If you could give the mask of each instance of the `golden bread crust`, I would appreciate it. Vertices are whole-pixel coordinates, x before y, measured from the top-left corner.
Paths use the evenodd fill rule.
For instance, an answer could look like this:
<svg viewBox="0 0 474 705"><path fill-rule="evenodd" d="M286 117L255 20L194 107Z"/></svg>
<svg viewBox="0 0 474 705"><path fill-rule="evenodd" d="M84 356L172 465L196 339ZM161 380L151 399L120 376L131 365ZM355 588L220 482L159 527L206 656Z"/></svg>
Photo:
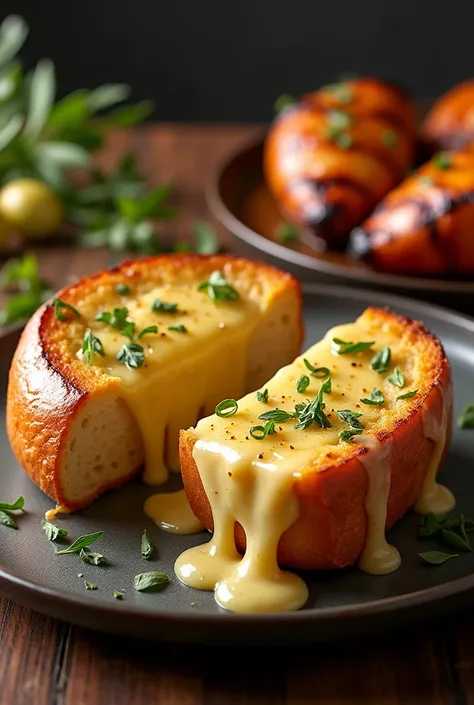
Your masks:
<svg viewBox="0 0 474 705"><path fill-rule="evenodd" d="M304 569L322 569L341 568L353 564L363 551L367 527L365 501L368 483L367 474L359 458L368 450L354 443L339 445L333 458L323 457L318 467L310 464L294 482L294 491L299 501L300 512L297 520L283 535L278 546L278 559L282 565ZM433 451L433 442L425 437L422 418L423 409L428 408L440 419L444 398L449 406L445 454L449 446L451 434L451 398L452 386L450 366L440 341L420 323L387 310L369 308L364 313L382 326L389 324L395 335L404 336L415 347L423 362L420 378L417 382L419 391L408 406L400 407L407 413L405 417L394 418L390 427L376 430L375 435L382 444L392 441L391 486L388 504L387 527L391 526L413 506L419 495ZM192 455L195 437L192 429L180 432L180 461L186 494L195 514L210 531L213 525L211 508ZM240 551L245 550L245 537L242 527L236 523L236 542ZM444 395L439 394L438 385L444 389Z"/></svg>

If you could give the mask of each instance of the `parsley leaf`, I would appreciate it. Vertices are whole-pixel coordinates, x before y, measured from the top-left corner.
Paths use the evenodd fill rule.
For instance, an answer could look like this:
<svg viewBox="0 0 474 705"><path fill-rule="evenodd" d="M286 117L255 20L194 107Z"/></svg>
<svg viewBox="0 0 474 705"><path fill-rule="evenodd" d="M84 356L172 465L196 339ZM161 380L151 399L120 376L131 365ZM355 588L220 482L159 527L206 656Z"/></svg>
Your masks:
<svg viewBox="0 0 474 705"><path fill-rule="evenodd" d="M300 377L297 381L296 385L296 389L298 393L305 393L310 383L310 378L306 375Z"/></svg>
<svg viewBox="0 0 474 705"><path fill-rule="evenodd" d="M407 392L403 394L396 397L396 400L402 400L414 397L418 392L418 389L415 389L415 390Z"/></svg>
<svg viewBox="0 0 474 705"><path fill-rule="evenodd" d="M371 360L370 364L372 369L376 372L380 374L387 372L390 366L391 358L391 351L389 347L385 347L375 354Z"/></svg>
<svg viewBox="0 0 474 705"><path fill-rule="evenodd" d="M450 559L455 557L459 557L459 554L450 554L439 551L429 551L427 552L419 553L419 556L427 563L433 565L441 565L445 563Z"/></svg>
<svg viewBox="0 0 474 705"><path fill-rule="evenodd" d="M294 427L295 429L304 430L314 424L322 428L330 428L332 425L324 412L325 405L323 401L323 394L327 394L331 393L331 380L329 377L322 385L314 400L313 400L298 410L298 422Z"/></svg>
<svg viewBox="0 0 474 705"><path fill-rule="evenodd" d="M168 330L182 333L188 333L187 327L182 324L178 324L173 326L168 326Z"/></svg>
<svg viewBox="0 0 474 705"><path fill-rule="evenodd" d="M153 592L161 590L169 584L169 577L164 573L157 571L151 571L149 572L141 573L135 576L134 581L134 590L142 592Z"/></svg>
<svg viewBox="0 0 474 705"><path fill-rule="evenodd" d="M178 303L172 303L164 302L158 298L152 303L151 310L156 313L168 313L166 314L176 313L178 309Z"/></svg>
<svg viewBox="0 0 474 705"><path fill-rule="evenodd" d="M361 398L360 401L367 405L380 405L384 403L384 396L381 390L374 387L370 393L369 398Z"/></svg>
<svg viewBox="0 0 474 705"><path fill-rule="evenodd" d="M349 429L345 429L339 432L338 436L340 440L349 442L355 435L361 435L364 428L363 424L358 420L362 415L361 413L345 409L347 410L338 410L337 415L344 421L349 424Z"/></svg>
<svg viewBox="0 0 474 705"><path fill-rule="evenodd" d="M116 357L117 361L125 364L128 369L137 368L142 366L145 360L144 349L142 346L136 343L131 342L123 345Z"/></svg>
<svg viewBox="0 0 474 705"><path fill-rule="evenodd" d="M55 541L59 538L65 538L68 534L68 529L60 528L48 521L43 519L41 522L41 526L46 536L49 541Z"/></svg>
<svg viewBox="0 0 474 705"><path fill-rule="evenodd" d="M5 502L0 501L0 510L12 511L23 510L25 501L23 496L19 496L13 503Z"/></svg>
<svg viewBox="0 0 474 705"><path fill-rule="evenodd" d="M126 285L122 283L120 283L116 285L115 290L118 295L123 295L125 296L130 294L130 288Z"/></svg>
<svg viewBox="0 0 474 705"><path fill-rule="evenodd" d="M358 342L344 341L338 338L333 338L333 348L339 355L344 354L357 354L365 351L369 349L374 345L375 341L367 342Z"/></svg>
<svg viewBox="0 0 474 705"><path fill-rule="evenodd" d="M263 392L259 391L257 391L256 395L257 401L261 402L262 403L268 403L268 399L269 395L267 387Z"/></svg>
<svg viewBox="0 0 474 705"><path fill-rule="evenodd" d="M152 558L154 551L154 547L147 534L146 529L145 529L142 536L141 541L141 557L145 560L149 560Z"/></svg>
<svg viewBox="0 0 474 705"><path fill-rule="evenodd" d="M65 302L58 298L55 298L53 302L54 312L57 319L64 322L70 320L70 317L64 311L71 311L75 317L80 317L80 313L71 305Z"/></svg>
<svg viewBox="0 0 474 705"><path fill-rule="evenodd" d="M81 350L83 358L84 358L87 364L91 364L95 353L103 357L105 355L102 344L99 338L94 335L90 329L87 329L84 335L84 337Z"/></svg>
<svg viewBox="0 0 474 705"><path fill-rule="evenodd" d="M398 367L395 367L394 371L386 377L387 381L397 387L402 388L405 382L403 373L401 371Z"/></svg>
<svg viewBox="0 0 474 705"><path fill-rule="evenodd" d="M158 327L156 325L152 325L143 329L138 335L138 339L140 339L146 335L159 332L158 331Z"/></svg>
<svg viewBox="0 0 474 705"><path fill-rule="evenodd" d="M219 301L230 300L235 300L239 299L239 295L235 288L231 285L220 271L217 270L212 272L208 280L200 283L196 289L201 292L206 292L213 302L216 303Z"/></svg>
<svg viewBox="0 0 474 705"><path fill-rule="evenodd" d="M101 566L108 564L105 558L102 554L91 551L89 548L85 547L79 550L79 556L83 563L91 565Z"/></svg>
<svg viewBox="0 0 474 705"><path fill-rule="evenodd" d="M86 547L102 538L104 531L99 531L93 533L81 536L77 539L68 547L58 551L56 551L56 554L67 554L79 552L82 548Z"/></svg>
<svg viewBox="0 0 474 705"><path fill-rule="evenodd" d="M289 413L283 410L276 408L263 413L258 416L259 420L269 421L273 421L276 423L281 423L291 419L295 418L295 413Z"/></svg>
<svg viewBox="0 0 474 705"><path fill-rule="evenodd" d="M448 153L444 152L440 152L435 154L432 160L433 164L440 170L447 170L452 166L451 159Z"/></svg>
<svg viewBox="0 0 474 705"><path fill-rule="evenodd" d="M86 580L84 580L84 585L86 590L96 590L98 589L97 585L94 584Z"/></svg>

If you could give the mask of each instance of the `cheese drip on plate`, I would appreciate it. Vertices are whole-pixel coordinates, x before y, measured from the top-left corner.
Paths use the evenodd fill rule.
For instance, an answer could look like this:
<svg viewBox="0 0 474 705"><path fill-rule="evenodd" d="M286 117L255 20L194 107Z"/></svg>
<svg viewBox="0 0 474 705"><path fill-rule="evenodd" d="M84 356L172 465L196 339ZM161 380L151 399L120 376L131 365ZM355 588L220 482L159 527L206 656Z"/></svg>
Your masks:
<svg viewBox="0 0 474 705"><path fill-rule="evenodd" d="M195 428L193 456L211 507L214 525L213 537L209 543L186 550L176 561L175 572L184 583L195 588L214 591L216 600L221 607L237 612L271 612L293 610L302 607L307 599L307 587L298 575L281 569L278 563L277 548L282 535L299 517L299 505L294 489L303 473L319 472L318 467L337 464L338 454L343 455L348 443L358 443L365 451L357 456L367 475L367 490L365 503L367 526L365 545L359 560L359 569L378 576L389 573L400 567L400 556L396 548L387 543L385 533L393 454L391 437L380 443L375 435L388 426L391 418L400 414L400 404L408 414L413 398L396 400L402 390L387 379L388 373L380 374L369 365L374 352L394 343L389 331L359 331L356 324L334 327L324 338L289 365L283 368L267 383L268 402L262 403L253 392L239 401L237 414L226 418L213 416L202 419ZM259 414L277 409L293 414L296 405L315 399L325 380L322 368L330 370L331 389L323 395L324 412L332 426L323 428L314 423L305 428L296 428L298 418L275 420L274 430L258 441L249 429L257 425L265 426L265 420L258 421ZM404 389L409 390L416 375L417 360L408 344L392 352L392 367L400 365L404 370ZM344 340L377 340L375 348L358 354L339 354L332 343L333 338ZM339 433L348 429L348 422L336 412L354 411L364 428L350 440L340 440ZM234 535L236 523L240 524L246 535L246 550L243 556L237 551ZM383 404L364 404L375 388L383 394ZM445 426L442 421L436 428L436 441L444 446ZM298 385L305 391L297 392L298 379L309 377L309 384ZM440 456L436 453L432 466L439 464ZM431 433L427 421L424 429L427 436ZM310 374L310 368L316 368L315 376Z"/></svg>

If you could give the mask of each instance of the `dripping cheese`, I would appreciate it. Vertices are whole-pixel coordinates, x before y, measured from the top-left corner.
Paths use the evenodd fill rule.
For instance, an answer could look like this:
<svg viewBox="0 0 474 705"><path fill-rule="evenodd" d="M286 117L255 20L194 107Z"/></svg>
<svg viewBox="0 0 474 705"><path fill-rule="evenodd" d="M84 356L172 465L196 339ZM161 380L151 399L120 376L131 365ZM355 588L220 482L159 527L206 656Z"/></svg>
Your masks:
<svg viewBox="0 0 474 705"><path fill-rule="evenodd" d="M282 611L302 607L307 595L302 579L284 568L331 568L348 566L358 561L361 569L378 575L398 568L399 554L386 540L385 530L414 505L424 491L426 475L434 460L438 465L449 435L450 395L440 395L439 388L450 389L450 369L441 345L421 324L388 311L368 308L355 322L334 327L321 340L267 382L268 403L261 403L254 391L239 400L237 413L225 419L213 415L201 420L195 428L181 434L181 461L186 491L195 514L214 533L210 542L187 551L178 558L175 569L179 577L189 586L213 590L220 606L240 612ZM331 381L330 390L322 395L327 428L314 423L306 428L298 428L298 417L274 422L273 432L260 439L250 430L266 422L258 416L277 409L293 416L297 405L315 400L324 382L320 368L328 368ZM341 440L341 432L348 430L348 423L339 412L354 411L364 430L350 440ZM340 354L334 340L353 342L374 342L369 348L353 354ZM389 347L391 359L387 370L381 374L372 363L374 356ZM434 444L425 419L437 419L441 429ZM403 372L403 388L392 383L389 378L396 368ZM362 402L373 397L373 390L378 390L384 401L380 404ZM306 375L310 381L303 391L297 392L298 380ZM398 399L411 390L417 394Z"/></svg>

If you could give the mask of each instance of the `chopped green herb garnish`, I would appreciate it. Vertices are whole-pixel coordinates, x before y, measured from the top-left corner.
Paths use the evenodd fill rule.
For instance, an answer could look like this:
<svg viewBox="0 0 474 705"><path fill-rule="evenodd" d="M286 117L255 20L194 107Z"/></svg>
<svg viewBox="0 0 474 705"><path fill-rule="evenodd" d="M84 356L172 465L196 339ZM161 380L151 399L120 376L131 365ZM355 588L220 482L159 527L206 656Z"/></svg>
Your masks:
<svg viewBox="0 0 474 705"><path fill-rule="evenodd" d="M325 85L322 89L331 92L335 101L340 104L347 104L352 102L354 95L351 86L343 82Z"/></svg>
<svg viewBox="0 0 474 705"><path fill-rule="evenodd" d="M103 357L105 355L102 344L99 338L94 335L90 329L87 329L84 335L81 351L82 355L85 360L87 364L91 364L95 353Z"/></svg>
<svg viewBox="0 0 474 705"><path fill-rule="evenodd" d="M69 534L68 529L60 528L48 521L43 519L41 522L41 526L46 536L49 541L55 541L59 538L65 538Z"/></svg>
<svg viewBox="0 0 474 705"><path fill-rule="evenodd" d="M92 551L89 548L85 547L79 550L79 556L83 563L91 565L100 566L106 565L107 561L103 555Z"/></svg>
<svg viewBox="0 0 474 705"><path fill-rule="evenodd" d="M344 132L337 135L334 140L337 145L342 149L347 149L351 147L353 143L353 139L351 135L345 132Z"/></svg>
<svg viewBox="0 0 474 705"><path fill-rule="evenodd" d="M10 528L16 529L18 528L16 523L14 519L6 512L2 510L0 510L0 525L2 525L6 526Z"/></svg>
<svg viewBox="0 0 474 705"><path fill-rule="evenodd" d="M291 412L291 414L284 410L276 408L263 413L258 416L259 420L269 421L273 421L276 423L281 423L289 420L295 418L295 414Z"/></svg>
<svg viewBox="0 0 474 705"><path fill-rule="evenodd" d="M267 387L263 392L259 391L257 391L256 396L258 401L262 403L268 403L269 393Z"/></svg>
<svg viewBox="0 0 474 705"><path fill-rule="evenodd" d="M178 303L174 303L164 302L158 298L152 303L151 310L156 313L165 313L170 314L178 312Z"/></svg>
<svg viewBox="0 0 474 705"><path fill-rule="evenodd" d="M203 282L198 285L197 290L201 292L206 292L213 302L216 303L219 301L230 300L235 300L239 299L239 295L235 288L231 285L220 271L217 270L212 272L208 280Z"/></svg>
<svg viewBox="0 0 474 705"><path fill-rule="evenodd" d="M441 535L443 540L446 545L457 550L468 552L472 552L473 549L463 527L461 525L461 533L457 533L457 532L443 527L441 530Z"/></svg>
<svg viewBox="0 0 474 705"><path fill-rule="evenodd" d="M188 331L186 327L182 324L176 324L178 325L170 326L169 325L168 330L182 333L187 333Z"/></svg>
<svg viewBox="0 0 474 705"><path fill-rule="evenodd" d="M121 330L127 321L128 312L128 308L124 307L118 307L114 308L112 313L105 311L100 313L96 315L95 320L101 322L105 323L116 329Z"/></svg>
<svg viewBox="0 0 474 705"><path fill-rule="evenodd" d="M375 341L365 342L360 342L344 341L338 338L333 338L333 348L339 355L344 354L357 354L365 351L369 349L374 345Z"/></svg>
<svg viewBox="0 0 474 705"><path fill-rule="evenodd" d="M339 110L330 110L326 115L327 121L331 128L338 130L342 130L346 129L352 125L353 121L353 117L349 113Z"/></svg>
<svg viewBox="0 0 474 705"><path fill-rule="evenodd" d="M96 590L98 589L97 585L94 584L86 580L84 580L84 585L86 590Z"/></svg>
<svg viewBox="0 0 474 705"><path fill-rule="evenodd" d="M224 418L235 415L238 409L238 402L234 399L225 399L218 404L215 408L215 412L218 417Z"/></svg>
<svg viewBox="0 0 474 705"><path fill-rule="evenodd" d="M113 597L118 600L123 600L124 594L123 592L115 591L113 593Z"/></svg>
<svg viewBox="0 0 474 705"><path fill-rule="evenodd" d="M151 325L143 329L138 335L138 339L140 339L146 335L156 333L158 332L158 326L155 325Z"/></svg>
<svg viewBox="0 0 474 705"><path fill-rule="evenodd" d="M141 557L145 560L149 560L152 558L154 551L154 547L147 534L146 529L145 529L142 536L141 541Z"/></svg>
<svg viewBox="0 0 474 705"><path fill-rule="evenodd" d="M383 145L392 148L396 147L398 142L397 135L395 131L391 129L387 129L382 131L381 136L381 141Z"/></svg>
<svg viewBox="0 0 474 705"><path fill-rule="evenodd" d="M380 405L384 403L384 396L381 390L376 388L373 388L368 398L361 398L360 401L367 405Z"/></svg>
<svg viewBox="0 0 474 705"><path fill-rule="evenodd" d="M349 429L345 429L339 432L338 436L341 441L350 441L354 436L362 434L364 427L358 419L363 415L359 412L355 412L351 410L338 410L337 415L345 422L349 424Z"/></svg>
<svg viewBox="0 0 474 705"><path fill-rule="evenodd" d="M281 112L283 110L296 102L296 100L292 95L284 94L279 96L276 100L274 104L274 108L277 113Z"/></svg>
<svg viewBox="0 0 474 705"><path fill-rule="evenodd" d="M445 170L449 169L452 165L451 159L449 154L445 152L440 152L435 154L432 160L433 164L440 170Z"/></svg>
<svg viewBox="0 0 474 705"><path fill-rule="evenodd" d="M306 375L302 375L297 381L296 385L296 389L298 393L305 393L310 383L310 378Z"/></svg>
<svg viewBox="0 0 474 705"><path fill-rule="evenodd" d="M428 186L432 186L434 183L434 179L430 176L426 175L422 175L418 177L418 182L422 184Z"/></svg>
<svg viewBox="0 0 474 705"><path fill-rule="evenodd" d="M130 290L128 286L122 283L120 283L116 285L115 290L117 294L126 296L130 294Z"/></svg>
<svg viewBox="0 0 474 705"><path fill-rule="evenodd" d="M386 377L387 381L397 387L402 388L405 382L403 373L401 371L398 367L395 367L394 371Z"/></svg>
<svg viewBox="0 0 474 705"><path fill-rule="evenodd" d="M414 397L418 392L419 391L417 388L416 390L410 391L396 397L396 400L402 400Z"/></svg>
<svg viewBox="0 0 474 705"><path fill-rule="evenodd" d="M64 322L70 320L70 318L65 311L70 311L76 317L80 318L80 313L71 305L65 302L58 298L55 298L53 302L54 312L57 319Z"/></svg>
<svg viewBox="0 0 474 705"><path fill-rule="evenodd" d="M67 554L79 552L83 548L88 546L102 538L104 531L99 531L90 534L84 535L75 540L71 545L63 549L55 552L57 554Z"/></svg>
<svg viewBox="0 0 474 705"><path fill-rule="evenodd" d="M289 244L294 242L298 242L300 238L300 231L294 224L285 221L281 223L276 227L275 232L275 239L279 242L283 244Z"/></svg>
<svg viewBox="0 0 474 705"><path fill-rule="evenodd" d="M261 440L266 439L268 435L276 434L275 427L275 421L270 420L263 426L259 425L251 427L249 431L251 437L256 440Z"/></svg>
<svg viewBox="0 0 474 705"><path fill-rule="evenodd" d="M322 428L330 428L332 425L324 412L325 405L323 401L323 394L331 394L331 380L329 377L322 385L315 399L307 404L298 411L298 422L294 427L295 429L304 430L314 424Z"/></svg>
<svg viewBox="0 0 474 705"><path fill-rule="evenodd" d="M419 553L419 556L427 563L433 565L441 565L445 563L450 559L455 557L459 557L459 554L450 554L439 551L429 551L427 552Z"/></svg>
<svg viewBox="0 0 474 705"><path fill-rule="evenodd" d="M23 496L19 496L13 503L5 502L0 501L0 510L12 511L23 510L25 501Z"/></svg>
<svg viewBox="0 0 474 705"><path fill-rule="evenodd" d="M135 576L134 581L134 590L142 592L154 592L163 589L169 582L168 576L164 573L157 571L151 571L149 572L141 573Z"/></svg>
<svg viewBox="0 0 474 705"><path fill-rule="evenodd" d="M311 375L317 378L321 378L321 379L325 377L330 376L330 372L329 368L325 367L314 367L305 357L303 361L306 367L311 373Z"/></svg>
<svg viewBox="0 0 474 705"><path fill-rule="evenodd" d="M375 354L371 361L371 368L376 372L380 374L387 372L390 367L391 357L391 351L389 347L385 347Z"/></svg>
<svg viewBox="0 0 474 705"><path fill-rule="evenodd" d="M459 428L466 429L474 429L474 404L467 404L464 408L459 416L457 420L457 424Z"/></svg>
<svg viewBox="0 0 474 705"><path fill-rule="evenodd" d="M144 354L144 349L141 345L131 342L123 345L118 353L116 358L118 362L122 362L129 369L141 367L143 365L145 357Z"/></svg>

